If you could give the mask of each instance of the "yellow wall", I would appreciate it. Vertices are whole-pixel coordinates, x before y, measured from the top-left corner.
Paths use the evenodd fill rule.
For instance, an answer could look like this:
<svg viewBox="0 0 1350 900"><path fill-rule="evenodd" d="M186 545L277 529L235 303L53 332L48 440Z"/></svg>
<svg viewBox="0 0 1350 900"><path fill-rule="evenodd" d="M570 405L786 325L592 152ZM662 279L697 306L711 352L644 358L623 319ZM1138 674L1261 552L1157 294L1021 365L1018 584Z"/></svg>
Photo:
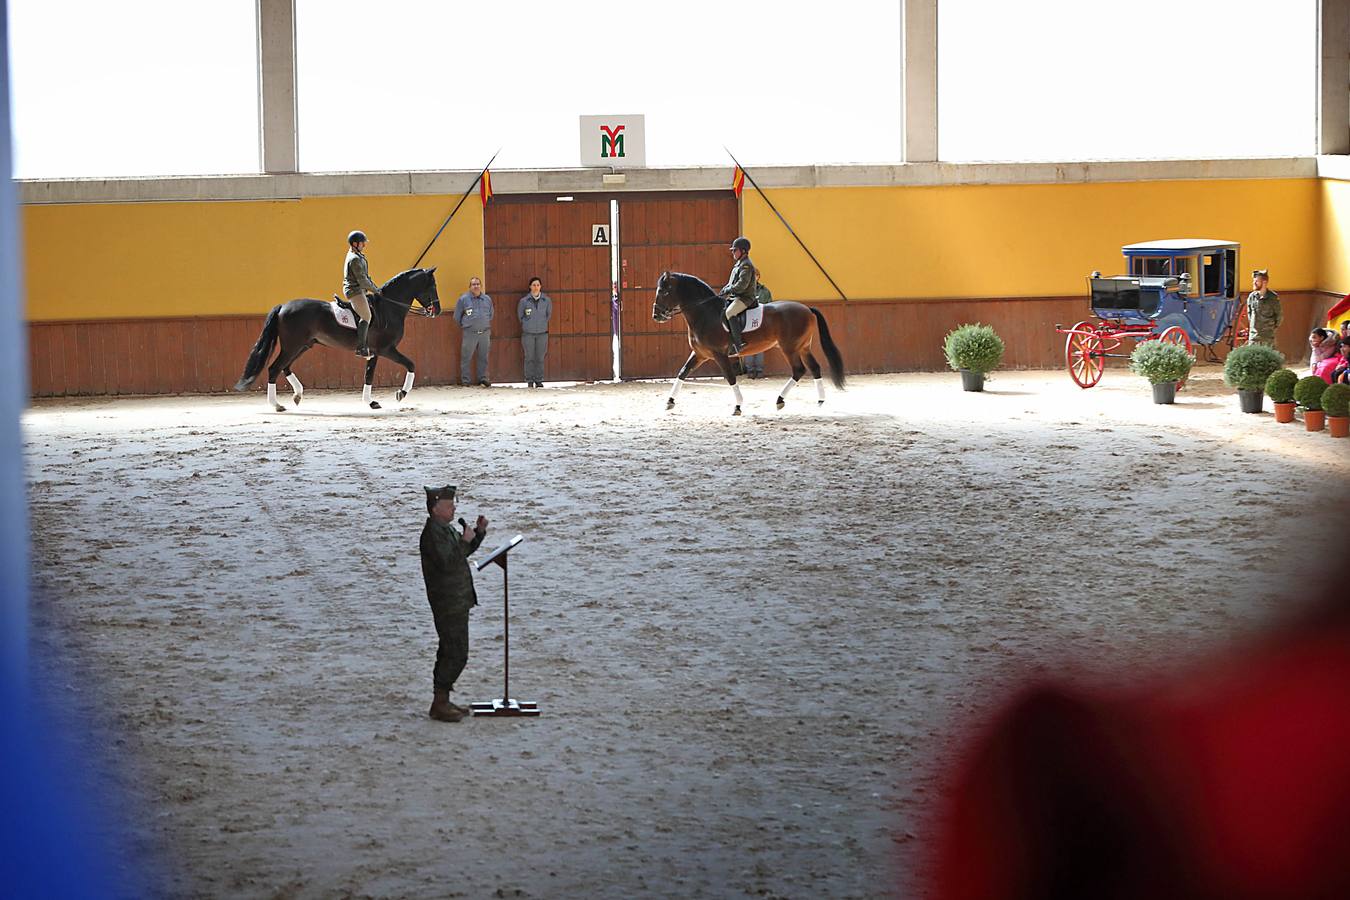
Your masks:
<svg viewBox="0 0 1350 900"><path fill-rule="evenodd" d="M82 204L23 207L27 319L40 320L189 316L258 313L295 297L327 298L340 290L346 233L359 227L372 238L367 250L372 276L379 283L410 267L458 199L445 196L380 196L303 199L296 201L255 201ZM437 280L443 305L450 305L465 288L470 275L483 273L482 210L477 198L469 198L421 265L438 267Z"/></svg>
<svg viewBox="0 0 1350 900"><path fill-rule="evenodd" d="M1122 272L1121 245L1147 240L1194 237L1240 241L1243 268L1269 267L1277 290L1318 288L1318 179L1130 182L1125 183L856 188L768 189L768 196L850 299L1072 296L1085 292L1084 277L1095 268L1108 275ZM758 194L743 194L744 227L753 244L753 258L776 297L826 300L836 294ZM1350 228L1350 197L1347 193L1347 224Z"/></svg>
<svg viewBox="0 0 1350 900"><path fill-rule="evenodd" d="M1350 290L1350 268L1343 252L1350 232L1350 182L1289 179L1038 185L771 189L768 194L851 299L1080 296L1087 272L1119 273L1124 243L1172 237L1220 238L1240 241L1243 267L1269 266L1278 290ZM272 201L186 202L51 205L23 207L28 319L39 320L261 313L294 296L327 297L339 288L346 233L357 226L370 234L371 273L381 281L410 266L452 207L455 197L404 195ZM781 298L826 299L834 292L757 194L747 190L743 198L745 228L766 283ZM468 199L423 265L437 265L442 300L452 302L484 265L482 209L475 198Z"/></svg>
<svg viewBox="0 0 1350 900"><path fill-rule="evenodd" d="M1339 294L1350 293L1350 182L1326 179L1321 182L1320 261L1319 288Z"/></svg>

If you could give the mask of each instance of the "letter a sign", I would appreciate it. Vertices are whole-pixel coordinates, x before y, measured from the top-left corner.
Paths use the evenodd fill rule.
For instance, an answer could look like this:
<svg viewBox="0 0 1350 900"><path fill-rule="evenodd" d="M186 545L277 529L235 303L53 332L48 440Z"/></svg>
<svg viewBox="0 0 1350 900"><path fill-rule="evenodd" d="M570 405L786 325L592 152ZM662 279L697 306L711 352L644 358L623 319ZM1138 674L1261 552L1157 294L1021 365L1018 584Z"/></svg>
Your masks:
<svg viewBox="0 0 1350 900"><path fill-rule="evenodd" d="M592 246L609 246L611 242L609 236L609 224L594 224L592 227Z"/></svg>
<svg viewBox="0 0 1350 900"><path fill-rule="evenodd" d="M636 168L645 166L645 123L643 115L615 115L611 116L580 116L580 135L581 165L586 167Z"/></svg>

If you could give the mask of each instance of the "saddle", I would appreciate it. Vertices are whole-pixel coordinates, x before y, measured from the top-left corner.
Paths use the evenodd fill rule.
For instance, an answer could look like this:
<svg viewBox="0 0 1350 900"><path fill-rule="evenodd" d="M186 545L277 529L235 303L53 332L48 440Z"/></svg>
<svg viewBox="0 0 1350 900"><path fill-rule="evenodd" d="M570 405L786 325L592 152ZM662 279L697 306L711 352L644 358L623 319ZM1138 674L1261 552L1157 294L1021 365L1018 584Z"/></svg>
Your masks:
<svg viewBox="0 0 1350 900"><path fill-rule="evenodd" d="M342 327L355 330L356 326L356 319L353 311L351 305L334 294L334 300L329 303L337 324Z"/></svg>
<svg viewBox="0 0 1350 900"><path fill-rule="evenodd" d="M333 300L330 304L336 320L341 327L356 330L356 318L352 305L334 292ZM378 295L372 295L369 300L371 308L372 327L374 327L373 320L377 317L376 306Z"/></svg>
<svg viewBox="0 0 1350 900"><path fill-rule="evenodd" d="M756 330L763 324L764 306L759 303L734 317L739 321L742 334ZM727 318L723 316L722 325L724 331L730 331Z"/></svg>

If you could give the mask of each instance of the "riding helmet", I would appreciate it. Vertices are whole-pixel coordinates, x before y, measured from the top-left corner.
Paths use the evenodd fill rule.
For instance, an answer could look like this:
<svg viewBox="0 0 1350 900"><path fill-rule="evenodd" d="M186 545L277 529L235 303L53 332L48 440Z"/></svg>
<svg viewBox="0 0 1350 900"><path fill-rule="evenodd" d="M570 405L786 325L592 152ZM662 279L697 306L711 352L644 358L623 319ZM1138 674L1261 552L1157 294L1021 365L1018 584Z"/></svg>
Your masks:
<svg viewBox="0 0 1350 900"><path fill-rule="evenodd" d="M348 236L348 243L351 244L357 242L366 242L368 239L364 232L357 230L353 230Z"/></svg>
<svg viewBox="0 0 1350 900"><path fill-rule="evenodd" d="M751 243L748 238L742 236L736 238L732 243L729 249L736 250L741 250L748 253L751 248Z"/></svg>

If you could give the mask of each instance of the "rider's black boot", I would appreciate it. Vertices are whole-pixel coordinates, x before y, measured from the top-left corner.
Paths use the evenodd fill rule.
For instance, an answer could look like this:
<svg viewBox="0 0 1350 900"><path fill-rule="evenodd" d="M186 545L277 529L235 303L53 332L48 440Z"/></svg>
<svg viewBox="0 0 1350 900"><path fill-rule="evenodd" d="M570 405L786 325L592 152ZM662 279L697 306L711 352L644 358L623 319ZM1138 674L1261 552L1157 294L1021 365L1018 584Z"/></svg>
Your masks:
<svg viewBox="0 0 1350 900"><path fill-rule="evenodd" d="M369 323L365 321L358 321L357 328L356 345L356 355L363 357L369 357L368 343L367 334L368 336Z"/></svg>
<svg viewBox="0 0 1350 900"><path fill-rule="evenodd" d="M732 316L727 319L730 335L730 355L734 356L740 353L744 347L744 343L742 339L742 330L739 321L739 316Z"/></svg>

